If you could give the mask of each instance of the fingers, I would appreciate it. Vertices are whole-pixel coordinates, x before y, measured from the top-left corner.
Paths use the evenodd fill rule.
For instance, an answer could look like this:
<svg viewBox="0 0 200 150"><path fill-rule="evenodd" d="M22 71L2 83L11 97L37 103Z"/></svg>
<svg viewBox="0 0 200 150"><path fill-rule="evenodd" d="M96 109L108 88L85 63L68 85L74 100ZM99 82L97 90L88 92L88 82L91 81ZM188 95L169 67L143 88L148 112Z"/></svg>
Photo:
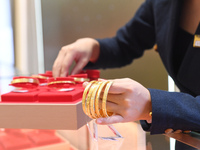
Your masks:
<svg viewBox="0 0 200 150"><path fill-rule="evenodd" d="M95 62L98 58L100 49L99 48L99 43L95 40L91 38L81 38L83 39L79 39L73 43L69 45L63 47L60 51L55 61L52 69L53 71L53 76L56 77L64 77L68 75L69 74L69 70L74 61L76 62L75 66L72 69L72 70L71 74L75 74L80 72L85 66L89 61Z"/></svg>
<svg viewBox="0 0 200 150"><path fill-rule="evenodd" d="M53 76L56 77L60 76L61 69L61 65L60 64L62 63L65 56L65 53L61 51L60 51L53 65L52 72L53 72Z"/></svg>
<svg viewBox="0 0 200 150"><path fill-rule="evenodd" d="M114 80L113 84L112 85L109 90L109 93L116 94L120 94L124 93L125 89L124 90L124 86L122 86L123 82L122 84L121 80L116 80L118 79Z"/></svg>
<svg viewBox="0 0 200 150"><path fill-rule="evenodd" d="M123 94L116 94L110 93L110 89L109 88L109 92L107 96L107 101L110 102L117 104L122 104L124 102L125 98ZM100 95L100 99L104 98L103 97L104 89L102 89L102 91ZM84 82L83 85L83 87L86 87L89 82ZM111 87L112 89L112 86Z"/></svg>
<svg viewBox="0 0 200 150"><path fill-rule="evenodd" d="M63 77L64 77L68 75L69 73L70 66L71 66L74 60L74 55L73 54L69 54L69 52L65 52L65 56L62 62L63 63L60 63L61 66L60 75L58 76Z"/></svg>
<svg viewBox="0 0 200 150"><path fill-rule="evenodd" d="M122 94L126 92L134 91L134 87L138 87L140 84L137 82L129 78L125 78L121 79L116 79L112 81L114 81L112 85L109 90L109 93L116 94Z"/></svg>
<svg viewBox="0 0 200 150"><path fill-rule="evenodd" d="M108 94L107 97L107 101L110 102L115 103L121 105L123 102L124 104L125 99L124 94ZM101 97L102 99L102 94Z"/></svg>
<svg viewBox="0 0 200 150"><path fill-rule="evenodd" d="M107 96L106 104L106 108L108 112L113 112L119 114L120 114L122 115L124 110L125 113L125 109L126 109L130 106L129 102L130 104L129 100L126 100L125 94L116 94L110 93L110 89L109 92ZM104 89L102 89L100 96L99 103L100 108L101 106L102 100L104 92ZM89 82L84 82L83 85L83 87L86 87ZM111 87L112 89L112 86Z"/></svg>
<svg viewBox="0 0 200 150"><path fill-rule="evenodd" d="M182 133L182 130L177 130L172 133Z"/></svg>
<svg viewBox="0 0 200 150"><path fill-rule="evenodd" d="M99 124L103 125L107 124L111 124L118 123L123 121L123 117L119 115L115 115L111 116L107 118L100 118L96 119L96 123Z"/></svg>
<svg viewBox="0 0 200 150"><path fill-rule="evenodd" d="M76 63L76 64L73 69L71 73L73 75L78 73L85 67L88 62L88 60L84 57L82 58L80 58Z"/></svg>
<svg viewBox="0 0 200 150"><path fill-rule="evenodd" d="M111 112L117 114L121 114L122 109L123 110L122 106L119 106L118 104L110 102L107 102L106 104L106 108L107 112ZM99 103L99 107L102 108L101 105L102 107L102 102L100 99Z"/></svg>
<svg viewBox="0 0 200 150"><path fill-rule="evenodd" d="M69 73L69 69L73 62L74 58L73 54L69 54L69 47L67 46L65 47L63 47L60 51L54 63L53 68L53 76L56 77L64 77L68 75Z"/></svg>
<svg viewBox="0 0 200 150"><path fill-rule="evenodd" d="M179 129L178 130L174 130L170 128L169 128L165 130L165 134L176 133L190 133L192 131L188 130L183 131Z"/></svg>

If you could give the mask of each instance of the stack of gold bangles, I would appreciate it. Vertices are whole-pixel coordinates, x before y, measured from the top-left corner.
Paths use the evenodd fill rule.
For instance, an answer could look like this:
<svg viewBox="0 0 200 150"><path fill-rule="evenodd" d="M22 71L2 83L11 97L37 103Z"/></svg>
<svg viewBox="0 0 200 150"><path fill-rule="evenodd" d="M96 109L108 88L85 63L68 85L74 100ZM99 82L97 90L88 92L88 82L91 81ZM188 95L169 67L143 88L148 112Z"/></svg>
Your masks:
<svg viewBox="0 0 200 150"><path fill-rule="evenodd" d="M83 93L82 102L82 107L85 114L89 116L89 117L93 119L105 117L108 117L114 114L111 112L107 112L106 108L106 104L108 92L113 82L105 80L106 81L93 81L89 82L85 89ZM101 100L100 96L102 92L103 93L103 97L102 99L101 106L100 108L99 101Z"/></svg>

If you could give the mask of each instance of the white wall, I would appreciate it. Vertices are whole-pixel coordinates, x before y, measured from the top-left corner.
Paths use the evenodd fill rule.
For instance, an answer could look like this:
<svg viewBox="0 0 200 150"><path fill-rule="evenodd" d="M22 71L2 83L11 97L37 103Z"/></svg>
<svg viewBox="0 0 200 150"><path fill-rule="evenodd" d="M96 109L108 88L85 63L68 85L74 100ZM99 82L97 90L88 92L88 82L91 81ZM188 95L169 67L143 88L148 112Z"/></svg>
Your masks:
<svg viewBox="0 0 200 150"><path fill-rule="evenodd" d="M39 0L14 0L14 11L15 17L14 15L15 21L15 45L16 67L20 74L29 75L33 74L42 73L44 72L43 51L43 40L41 12L41 4Z"/></svg>
<svg viewBox="0 0 200 150"><path fill-rule="evenodd" d="M10 90L9 88L5 88L5 86L8 86L9 82L10 81L12 77L11 77L14 73L14 48L13 37L13 33L11 13L10 1L8 0L0 0L0 93L4 93L9 91Z"/></svg>

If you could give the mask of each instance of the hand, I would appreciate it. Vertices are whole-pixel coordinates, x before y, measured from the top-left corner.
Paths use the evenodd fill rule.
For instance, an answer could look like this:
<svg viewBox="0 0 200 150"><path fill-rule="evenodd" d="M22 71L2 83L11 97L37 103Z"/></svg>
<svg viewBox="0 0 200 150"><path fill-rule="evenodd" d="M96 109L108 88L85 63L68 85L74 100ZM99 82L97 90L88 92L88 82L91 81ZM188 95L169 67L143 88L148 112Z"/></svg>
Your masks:
<svg viewBox="0 0 200 150"><path fill-rule="evenodd" d="M165 134L178 133L190 133L192 131L188 130L183 131L179 129L178 130L174 130L170 128L169 128L165 130Z"/></svg>
<svg viewBox="0 0 200 150"><path fill-rule="evenodd" d="M139 83L133 80L128 78L123 78L125 79L115 79L111 87L110 88L108 93L106 107L108 112L112 112L116 115L111 116L107 118L99 118L95 121L99 124L110 124L122 122L127 122L141 120L151 120L151 116L149 116L149 112L151 111L151 100L149 91L143 86ZM103 94L102 92L101 99Z"/></svg>
<svg viewBox="0 0 200 150"><path fill-rule="evenodd" d="M99 55L99 44L96 40L89 38L82 38L84 39L80 39L73 43L69 45L62 47L54 63L52 71L53 71L53 76L56 77L64 77L68 75L69 73L70 66L72 65L73 61L77 62L72 70L71 74L75 74L80 72L85 66L89 61L94 62L98 59Z"/></svg>

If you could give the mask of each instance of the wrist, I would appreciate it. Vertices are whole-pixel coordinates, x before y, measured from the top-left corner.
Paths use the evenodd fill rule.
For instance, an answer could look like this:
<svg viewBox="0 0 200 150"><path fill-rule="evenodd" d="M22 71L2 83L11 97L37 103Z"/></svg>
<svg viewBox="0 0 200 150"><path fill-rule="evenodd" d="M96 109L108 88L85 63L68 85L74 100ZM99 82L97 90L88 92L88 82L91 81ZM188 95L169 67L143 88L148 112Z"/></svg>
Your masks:
<svg viewBox="0 0 200 150"><path fill-rule="evenodd" d="M92 49L92 53L90 59L91 62L94 63L98 60L100 53L100 46L98 41L94 39L90 39L94 41L91 42L93 42Z"/></svg>
<svg viewBox="0 0 200 150"><path fill-rule="evenodd" d="M148 94L147 105L145 115L146 113L146 119L145 119L148 123L152 123L152 106L150 93L148 90Z"/></svg>
<svg viewBox="0 0 200 150"><path fill-rule="evenodd" d="M152 122L152 112L149 112L149 119L145 120L147 121L147 123L151 124Z"/></svg>

